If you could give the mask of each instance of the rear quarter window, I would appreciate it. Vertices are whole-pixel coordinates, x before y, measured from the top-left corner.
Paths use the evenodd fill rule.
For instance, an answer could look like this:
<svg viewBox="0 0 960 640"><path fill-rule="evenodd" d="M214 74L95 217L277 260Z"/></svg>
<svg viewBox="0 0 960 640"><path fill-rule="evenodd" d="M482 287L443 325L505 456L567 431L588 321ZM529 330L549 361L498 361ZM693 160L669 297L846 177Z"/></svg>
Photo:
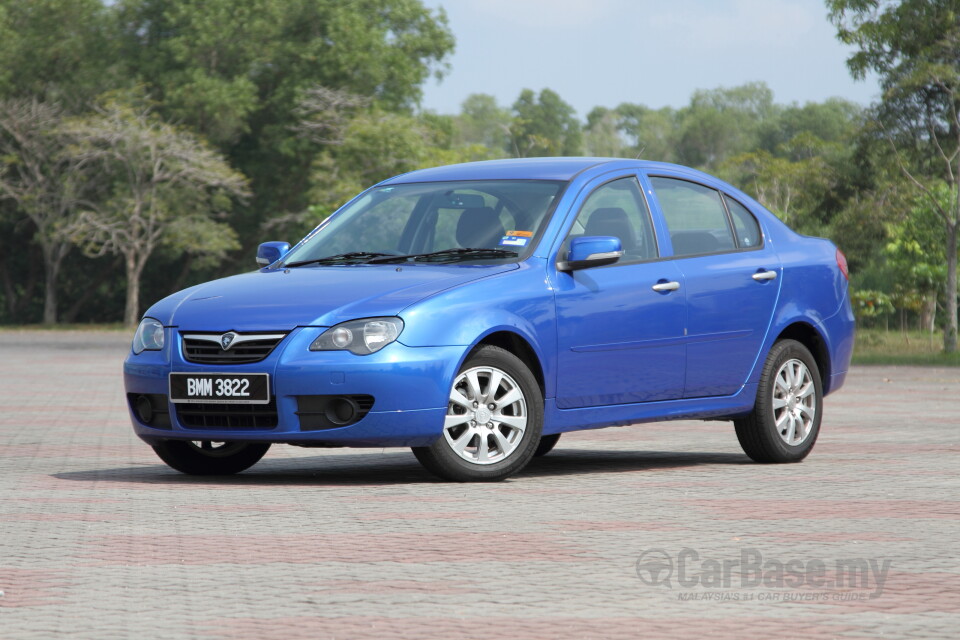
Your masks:
<svg viewBox="0 0 960 640"><path fill-rule="evenodd" d="M745 207L737 201L725 196L724 198L731 215L736 237L738 247L746 249L749 248L759 247L762 243L762 236L758 222L751 212Z"/></svg>

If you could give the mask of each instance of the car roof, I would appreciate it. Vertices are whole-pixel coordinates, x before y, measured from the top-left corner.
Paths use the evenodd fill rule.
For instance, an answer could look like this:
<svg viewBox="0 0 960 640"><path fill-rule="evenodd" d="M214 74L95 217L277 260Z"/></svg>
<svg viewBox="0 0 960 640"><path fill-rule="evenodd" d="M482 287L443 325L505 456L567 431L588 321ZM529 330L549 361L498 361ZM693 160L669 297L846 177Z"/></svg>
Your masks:
<svg viewBox="0 0 960 640"><path fill-rule="evenodd" d="M536 180L557 180L568 181L588 169L608 166L612 169L632 167L647 169L666 168L679 169L679 166L666 163L616 158L574 157L537 157L494 160L456 164L414 171L388 179L381 184L392 184L460 180L496 180L513 179Z"/></svg>

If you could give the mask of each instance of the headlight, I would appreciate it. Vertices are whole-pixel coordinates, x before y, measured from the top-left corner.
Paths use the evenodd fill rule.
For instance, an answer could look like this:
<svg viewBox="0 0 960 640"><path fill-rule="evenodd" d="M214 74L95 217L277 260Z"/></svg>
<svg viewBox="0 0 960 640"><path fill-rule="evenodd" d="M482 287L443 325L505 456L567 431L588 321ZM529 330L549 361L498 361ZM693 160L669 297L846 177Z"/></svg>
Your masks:
<svg viewBox="0 0 960 640"><path fill-rule="evenodd" d="M404 326L402 319L395 317L382 317L348 321L332 327L319 336L310 346L310 351L347 350L358 355L366 355L376 352L397 339Z"/></svg>
<svg viewBox="0 0 960 640"><path fill-rule="evenodd" d="M135 354L139 354L146 350L158 351L162 349L164 345L164 332L162 323L155 319L151 318L144 318L141 322L137 329L133 340L132 349Z"/></svg>

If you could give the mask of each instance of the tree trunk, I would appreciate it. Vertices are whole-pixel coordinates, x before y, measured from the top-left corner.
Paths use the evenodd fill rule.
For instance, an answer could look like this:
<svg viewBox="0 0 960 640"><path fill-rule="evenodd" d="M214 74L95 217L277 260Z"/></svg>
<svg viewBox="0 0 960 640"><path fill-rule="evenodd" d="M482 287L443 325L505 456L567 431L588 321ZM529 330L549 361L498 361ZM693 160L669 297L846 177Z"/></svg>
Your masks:
<svg viewBox="0 0 960 640"><path fill-rule="evenodd" d="M947 271L946 294L946 320L944 334L944 353L956 353L958 346L958 296L957 291L958 233L960 225L954 223L947 226Z"/></svg>
<svg viewBox="0 0 960 640"><path fill-rule="evenodd" d="M132 327L136 326L139 320L139 299L140 279L144 264L144 260L138 260L138 256L131 252L125 255L127 284L125 309L124 316L124 322L127 326Z"/></svg>
<svg viewBox="0 0 960 640"><path fill-rule="evenodd" d="M51 325L56 323L58 318L57 308L58 304L58 286L59 272L62 262L69 250L69 245L49 241L42 244L45 273L45 285L43 319L43 324Z"/></svg>
<svg viewBox="0 0 960 640"><path fill-rule="evenodd" d="M57 320L57 305L56 284L58 273L47 264L45 283L45 288L43 318L43 324L48 325L56 324Z"/></svg>
<svg viewBox="0 0 960 640"><path fill-rule="evenodd" d="M935 324L937 300L937 292L923 296L920 318L920 330L929 332L933 332L935 328Z"/></svg>

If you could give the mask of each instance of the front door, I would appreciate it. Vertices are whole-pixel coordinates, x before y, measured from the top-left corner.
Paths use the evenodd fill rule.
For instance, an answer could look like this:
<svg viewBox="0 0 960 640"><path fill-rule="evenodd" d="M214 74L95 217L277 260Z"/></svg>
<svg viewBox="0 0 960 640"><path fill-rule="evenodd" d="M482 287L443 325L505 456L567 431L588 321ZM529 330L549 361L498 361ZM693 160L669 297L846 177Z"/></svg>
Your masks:
<svg viewBox="0 0 960 640"><path fill-rule="evenodd" d="M615 236L620 238L624 253L620 261L612 265L558 273L555 293L558 329L557 405L562 409L675 399L682 396L684 387L686 305L682 273L673 261L656 261L659 255L648 208L636 178L629 176L610 181L596 188L585 200L568 238L578 236Z"/></svg>

